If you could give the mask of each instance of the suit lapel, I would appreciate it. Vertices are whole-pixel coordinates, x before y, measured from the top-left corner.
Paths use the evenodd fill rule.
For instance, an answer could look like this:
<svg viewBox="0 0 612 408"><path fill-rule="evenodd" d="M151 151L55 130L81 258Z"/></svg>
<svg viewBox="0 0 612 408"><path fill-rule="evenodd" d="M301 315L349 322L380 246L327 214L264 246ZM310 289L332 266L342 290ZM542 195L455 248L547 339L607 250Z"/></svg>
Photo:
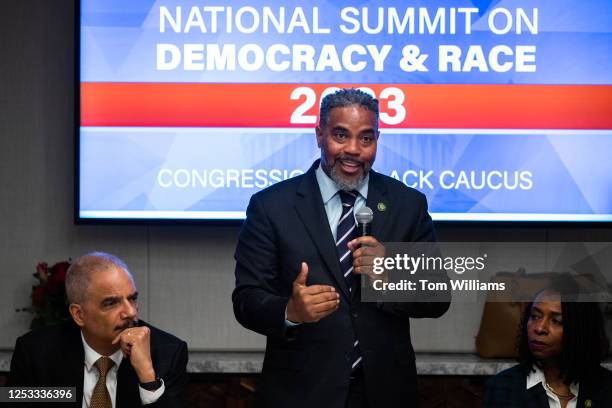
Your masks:
<svg viewBox="0 0 612 408"><path fill-rule="evenodd" d="M305 228L316 247L322 259L336 281L343 294L348 298L349 292L346 282L342 274L332 234L328 227L329 223L327 218L320 190L316 178L315 171L319 164L318 159L305 175L297 191L297 197L295 207L297 213Z"/></svg>
<svg viewBox="0 0 612 408"><path fill-rule="evenodd" d="M577 407L582 407L587 406L586 401L590 401L590 406L598 407L600 402L603 403L600 393L603 391L603 387L602 376L600 370L596 370L589 378L584 380L580 382L578 396Z"/></svg>
<svg viewBox="0 0 612 408"><path fill-rule="evenodd" d="M123 358L117 374L117 389L116 400L117 408L123 407L140 406L140 395L138 389L138 382L136 374L128 358Z"/></svg>
<svg viewBox="0 0 612 408"><path fill-rule="evenodd" d="M67 323L67 328L65 340L60 346L61 352L58 353L61 362L57 367L61 367L58 371L61 379L60 383L76 387L76 401L81 405L83 398L84 367L85 361L84 350L79 327L71 323Z"/></svg>
<svg viewBox="0 0 612 408"><path fill-rule="evenodd" d="M390 204L387 199L387 190L380 175L374 171L370 171L370 175L368 189L368 196L365 204L373 211L374 216L371 227L372 236L376 238L378 241L383 242L387 240L383 232L385 231L385 226L388 221L389 215L389 208Z"/></svg>
<svg viewBox="0 0 612 408"><path fill-rule="evenodd" d="M543 407L548 406L548 402L547 398L546 393L541 383L537 384L539 385L534 386L529 389L525 390L525 407L530 408Z"/></svg>

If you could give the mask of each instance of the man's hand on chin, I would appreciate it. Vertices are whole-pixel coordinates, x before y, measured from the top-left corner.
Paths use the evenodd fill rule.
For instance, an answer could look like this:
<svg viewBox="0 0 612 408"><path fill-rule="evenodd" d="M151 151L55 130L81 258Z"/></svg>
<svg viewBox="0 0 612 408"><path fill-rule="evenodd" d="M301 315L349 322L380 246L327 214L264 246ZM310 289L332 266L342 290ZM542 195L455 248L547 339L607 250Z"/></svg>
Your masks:
<svg viewBox="0 0 612 408"><path fill-rule="evenodd" d="M113 340L112 344L119 344L125 358L129 358L130 362L136 373L140 383L146 383L155 381L156 377L152 362L150 351L150 329L145 326L140 327L131 327L124 330Z"/></svg>

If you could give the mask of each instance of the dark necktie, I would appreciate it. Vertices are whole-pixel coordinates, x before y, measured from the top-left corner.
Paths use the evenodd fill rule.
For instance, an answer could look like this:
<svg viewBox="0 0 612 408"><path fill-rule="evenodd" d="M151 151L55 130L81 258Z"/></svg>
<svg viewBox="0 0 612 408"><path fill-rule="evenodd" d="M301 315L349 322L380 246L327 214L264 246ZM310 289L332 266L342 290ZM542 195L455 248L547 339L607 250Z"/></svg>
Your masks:
<svg viewBox="0 0 612 408"><path fill-rule="evenodd" d="M350 292L354 289L355 278L353 274L353 258L351 252L348 248L347 243L357 237L357 233L353 209L358 193L357 191L346 192L341 190L339 193L342 204L342 214L338 224L336 238L336 247L342 272L346 281L348 287ZM353 371L361 364L362 358L358 347L359 341L355 339L350 361Z"/></svg>
<svg viewBox="0 0 612 408"><path fill-rule="evenodd" d="M106 385L107 374L114 365L114 361L107 357L100 357L93 365L99 370L99 377L92 394L90 404L90 408L112 408L112 403L110 395Z"/></svg>
<svg viewBox="0 0 612 408"><path fill-rule="evenodd" d="M341 269L349 289L352 290L354 278L352 273L353 269L353 260L351 252L348 248L347 243L356 237L356 228L353 209L358 193L354 191L348 192L340 190L339 193L342 204L342 213L338 224L336 236L336 247L341 267Z"/></svg>

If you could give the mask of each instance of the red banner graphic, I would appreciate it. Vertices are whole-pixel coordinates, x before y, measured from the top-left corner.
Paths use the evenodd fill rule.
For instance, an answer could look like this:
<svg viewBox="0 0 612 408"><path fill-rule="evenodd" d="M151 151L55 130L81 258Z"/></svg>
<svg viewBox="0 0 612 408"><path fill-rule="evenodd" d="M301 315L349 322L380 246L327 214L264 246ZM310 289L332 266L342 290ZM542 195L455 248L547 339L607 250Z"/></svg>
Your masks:
<svg viewBox="0 0 612 408"><path fill-rule="evenodd" d="M366 87L380 99L381 127L387 128L544 129L612 129L612 85L492 85L420 84L416 85L394 84L335 85L317 84L228 84L172 83L81 83L81 126L194 127L313 127L316 123L320 96L330 87Z"/></svg>

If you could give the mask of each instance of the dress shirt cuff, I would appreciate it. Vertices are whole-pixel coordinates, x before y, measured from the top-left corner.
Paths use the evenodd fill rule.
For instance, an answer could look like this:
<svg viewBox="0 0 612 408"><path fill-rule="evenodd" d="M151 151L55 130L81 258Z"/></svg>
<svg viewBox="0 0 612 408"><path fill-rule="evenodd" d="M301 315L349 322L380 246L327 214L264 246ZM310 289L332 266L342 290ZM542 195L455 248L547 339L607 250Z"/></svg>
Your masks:
<svg viewBox="0 0 612 408"><path fill-rule="evenodd" d="M287 307L289 306L286 306L285 311L285 326L288 327L292 327L300 325L302 323L296 323L291 321L287 319Z"/></svg>
<svg viewBox="0 0 612 408"><path fill-rule="evenodd" d="M162 383L161 387L154 391L149 391L139 386L139 392L142 405L146 405L154 403L162 396L165 390L165 385L163 379L160 379Z"/></svg>

